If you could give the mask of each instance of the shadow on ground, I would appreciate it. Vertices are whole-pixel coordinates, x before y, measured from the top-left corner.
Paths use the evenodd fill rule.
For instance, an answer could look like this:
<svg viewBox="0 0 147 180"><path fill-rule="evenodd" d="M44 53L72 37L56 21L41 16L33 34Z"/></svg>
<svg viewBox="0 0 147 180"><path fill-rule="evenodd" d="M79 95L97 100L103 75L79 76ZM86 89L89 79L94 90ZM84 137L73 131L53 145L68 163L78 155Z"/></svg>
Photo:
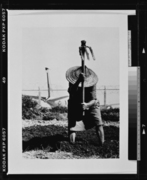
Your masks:
<svg viewBox="0 0 147 180"><path fill-rule="evenodd" d="M96 135L95 128L82 132L77 132L77 136L75 145L69 143L68 138L67 128L58 126L51 125L49 126L34 126L23 129L22 133L23 141L22 145L23 149L23 152L33 150L43 150L49 152L54 152L58 150L60 150L66 152L72 152L73 154L74 155L84 157L88 157L96 155L96 156L100 156L100 158L118 158L119 156L119 127L109 126L104 127L105 137L105 142L103 146L99 146L98 139Z"/></svg>

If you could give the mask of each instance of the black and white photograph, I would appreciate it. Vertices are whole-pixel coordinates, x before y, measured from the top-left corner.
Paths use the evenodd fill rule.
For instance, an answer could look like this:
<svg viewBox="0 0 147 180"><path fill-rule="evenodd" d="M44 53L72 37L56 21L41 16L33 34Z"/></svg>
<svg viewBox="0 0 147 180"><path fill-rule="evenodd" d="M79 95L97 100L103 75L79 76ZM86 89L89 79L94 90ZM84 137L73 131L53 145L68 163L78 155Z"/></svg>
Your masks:
<svg viewBox="0 0 147 180"><path fill-rule="evenodd" d="M33 158L115 158L119 158L119 45L118 28L72 27L53 27L49 28L27 28L22 31L22 41L23 45L22 50L23 57L22 68L22 99L23 151L24 157ZM85 83L82 88L82 78L85 75ZM84 64L85 74L81 74L83 73L82 61ZM83 108L81 103L85 103Z"/></svg>
<svg viewBox="0 0 147 180"><path fill-rule="evenodd" d="M131 14L135 14L135 11L74 11L30 10L9 10L8 13L8 51L9 63L8 67L9 73L9 120L8 124L9 132L9 173L16 173L20 174L24 173L42 173L46 174L51 173L74 173L78 174L87 173L135 173L137 164L134 162L128 162L128 134L126 130L128 127L128 89L127 85L128 81L128 37L127 16Z"/></svg>

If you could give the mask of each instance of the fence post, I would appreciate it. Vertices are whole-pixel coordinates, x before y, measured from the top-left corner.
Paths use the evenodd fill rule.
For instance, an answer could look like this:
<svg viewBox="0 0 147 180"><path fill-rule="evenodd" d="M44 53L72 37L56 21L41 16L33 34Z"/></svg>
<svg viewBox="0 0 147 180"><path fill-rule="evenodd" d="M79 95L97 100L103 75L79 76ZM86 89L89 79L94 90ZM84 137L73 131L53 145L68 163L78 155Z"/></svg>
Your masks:
<svg viewBox="0 0 147 180"><path fill-rule="evenodd" d="M41 105L41 96L40 87L38 87L38 92L39 90L38 97L38 103L40 107Z"/></svg>
<svg viewBox="0 0 147 180"><path fill-rule="evenodd" d="M104 106L106 106L106 86L104 86Z"/></svg>

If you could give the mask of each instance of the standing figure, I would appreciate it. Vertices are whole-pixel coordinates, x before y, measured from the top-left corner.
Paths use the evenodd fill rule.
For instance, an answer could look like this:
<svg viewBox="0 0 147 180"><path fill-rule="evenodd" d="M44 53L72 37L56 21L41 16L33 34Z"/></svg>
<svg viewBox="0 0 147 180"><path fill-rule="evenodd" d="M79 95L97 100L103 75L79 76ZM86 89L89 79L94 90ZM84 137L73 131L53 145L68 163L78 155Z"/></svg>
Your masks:
<svg viewBox="0 0 147 180"><path fill-rule="evenodd" d="M90 69L85 66L85 70L84 68L85 73L83 75L82 68L83 67L76 66L71 68L66 71L66 78L69 82L69 86L68 90L69 94L68 107L68 128L69 132L70 142L73 143L75 142L76 131L83 131L94 127L95 126L99 141L99 142L101 146L104 142L104 135L103 124L101 116L100 108L100 104L96 96L96 85L98 81L98 78L96 74ZM84 83L84 94L85 98L84 99L84 104L82 101L82 83ZM85 112L83 116L83 111Z"/></svg>

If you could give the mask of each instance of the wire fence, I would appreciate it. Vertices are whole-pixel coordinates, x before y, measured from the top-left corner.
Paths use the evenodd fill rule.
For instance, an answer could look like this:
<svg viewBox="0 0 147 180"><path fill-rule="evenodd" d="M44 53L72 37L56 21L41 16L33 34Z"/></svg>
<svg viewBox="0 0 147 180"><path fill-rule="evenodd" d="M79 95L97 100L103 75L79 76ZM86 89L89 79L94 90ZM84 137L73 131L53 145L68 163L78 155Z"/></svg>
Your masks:
<svg viewBox="0 0 147 180"><path fill-rule="evenodd" d="M101 88L97 88L97 97L99 100L101 105L114 105L112 106L118 107L119 105L119 88L117 87L99 87ZM51 98L55 98L67 96L65 98L61 99L58 100L58 104L61 104L66 106L67 104L69 93L68 95L67 89L52 89L50 92L50 94ZM39 97L39 92L42 98L43 97L47 98L48 96L48 90L46 89L25 89L27 90L22 90L22 94L24 95L35 96Z"/></svg>

